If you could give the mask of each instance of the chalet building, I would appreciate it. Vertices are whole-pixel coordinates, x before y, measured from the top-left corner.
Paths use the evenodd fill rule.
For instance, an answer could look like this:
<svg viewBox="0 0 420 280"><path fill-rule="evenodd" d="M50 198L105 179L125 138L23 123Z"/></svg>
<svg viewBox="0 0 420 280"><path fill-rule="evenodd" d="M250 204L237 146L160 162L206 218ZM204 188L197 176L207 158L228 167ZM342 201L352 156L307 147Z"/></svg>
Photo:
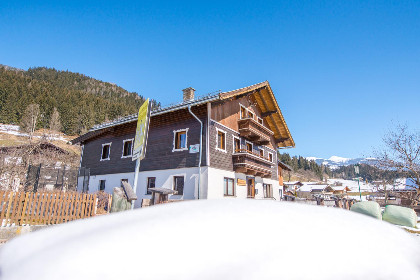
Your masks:
<svg viewBox="0 0 420 280"><path fill-rule="evenodd" d="M176 105L152 110L146 154L140 165L137 190L138 199L135 206L140 207L142 199L151 199L149 188L167 188L178 192L169 196L171 200L209 199L228 197L264 199L280 199L282 188L276 149L296 146L294 142L270 86L267 81L252 86L199 98L195 98L193 88L183 89L183 102ZM93 127L90 131L71 141L82 145L81 170L78 186L79 190L92 192L103 190L111 193L114 187L120 186L122 181L127 181L133 186L135 163L131 158L137 120L137 115L133 115L118 120Z"/></svg>

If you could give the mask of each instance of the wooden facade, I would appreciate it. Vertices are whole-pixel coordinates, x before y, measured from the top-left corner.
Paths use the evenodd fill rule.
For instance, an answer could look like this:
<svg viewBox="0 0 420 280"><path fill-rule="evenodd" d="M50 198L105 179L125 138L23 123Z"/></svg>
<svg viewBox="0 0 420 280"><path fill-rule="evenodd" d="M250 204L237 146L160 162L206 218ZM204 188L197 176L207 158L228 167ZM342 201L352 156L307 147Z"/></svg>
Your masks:
<svg viewBox="0 0 420 280"><path fill-rule="evenodd" d="M193 153L188 149L193 145L198 145L202 136L202 151L201 166L214 168L220 170L244 174L248 177L257 177L279 181L279 167L277 163L277 147L295 146L293 141L276 102L268 97L261 99L263 92L267 93L271 92L268 83L264 82L260 84L234 91L219 94L208 101L188 100L177 107L152 111L149 132L146 156L141 162L140 171L169 170L195 167L199 165L199 153ZM81 163L82 168L90 169L91 176L134 172L135 162L129 157L123 157L123 151L124 141L134 138L137 120L135 116L115 124L103 125L74 140L73 143L81 143L83 147ZM176 132L186 130L186 149L174 149ZM110 145L109 158L101 159L103 145ZM203 133L200 137L200 124L188 110L188 104L192 111L203 122Z"/></svg>
<svg viewBox="0 0 420 280"><path fill-rule="evenodd" d="M200 125L192 116L186 109L161 115L151 118L146 157L141 163L140 171L146 171L164 169L172 169L188 167L196 167L200 158L198 153L191 154L188 150L173 152L174 131L181 129L188 129L187 140L187 145L199 143ZM90 168L90 175L99 175L134 172L135 166L135 162L129 157L123 158L122 155L124 140L135 139L136 122L131 122L119 126L82 143L84 146L81 167ZM205 132L207 123L207 110L206 106L200 106L191 110L203 121ZM102 144L111 144L109 160L101 160L102 148ZM202 154L202 165L206 164L206 153ZM204 134L203 141L203 146L206 146L206 138Z"/></svg>

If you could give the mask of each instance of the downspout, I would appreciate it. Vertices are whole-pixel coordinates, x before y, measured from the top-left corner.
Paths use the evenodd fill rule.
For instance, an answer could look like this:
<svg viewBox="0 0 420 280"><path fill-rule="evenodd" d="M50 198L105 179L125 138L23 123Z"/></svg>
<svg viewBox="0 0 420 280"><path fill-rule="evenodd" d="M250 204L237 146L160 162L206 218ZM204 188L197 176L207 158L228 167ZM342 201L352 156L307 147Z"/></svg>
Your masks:
<svg viewBox="0 0 420 280"><path fill-rule="evenodd" d="M82 144L81 151L80 161L79 164L79 168L77 176L77 185L76 189L77 191L79 180L80 175L81 177L81 168L83 156L84 150L84 144ZM82 192L83 190L84 180L83 178L82 187Z"/></svg>
<svg viewBox="0 0 420 280"><path fill-rule="evenodd" d="M201 170L202 152L202 140L203 128L203 124L201 120L191 111L191 105L189 105L188 108L189 111L192 116L199 122L201 127L200 130L200 141L199 162L198 166L199 168L198 186L197 192L197 196L199 200L200 191L201 179Z"/></svg>

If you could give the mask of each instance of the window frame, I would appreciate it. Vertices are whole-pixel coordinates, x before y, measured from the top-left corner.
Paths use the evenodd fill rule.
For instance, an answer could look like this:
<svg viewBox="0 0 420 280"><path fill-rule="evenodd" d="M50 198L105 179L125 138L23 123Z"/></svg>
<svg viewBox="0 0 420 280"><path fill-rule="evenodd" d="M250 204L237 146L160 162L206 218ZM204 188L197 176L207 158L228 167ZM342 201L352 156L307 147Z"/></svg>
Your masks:
<svg viewBox="0 0 420 280"><path fill-rule="evenodd" d="M246 119L248 116L248 110L244 105L240 104L239 103L240 107L240 119ZM243 109L245 113L243 117L242 113L242 109Z"/></svg>
<svg viewBox="0 0 420 280"><path fill-rule="evenodd" d="M122 158L131 158L133 154L134 138L129 139L123 140L122 153L121 159ZM124 156L124 153L125 143L128 142L131 141L131 148L130 155Z"/></svg>
<svg viewBox="0 0 420 280"><path fill-rule="evenodd" d="M235 147L235 140L239 140L239 150L241 147L241 138L237 136L233 135L232 136L233 138L232 143L232 147L233 153L237 153Z"/></svg>
<svg viewBox="0 0 420 280"><path fill-rule="evenodd" d="M147 177L146 189L146 193L144 194L149 195L153 194L150 192L149 191L149 187L150 189L149 183L150 179L154 179L154 182L153 183L156 188L156 177Z"/></svg>
<svg viewBox="0 0 420 280"><path fill-rule="evenodd" d="M273 198L274 196L273 189L273 185L271 184L263 183L263 192L264 198ZM270 191L268 195L267 194L267 188L268 186Z"/></svg>
<svg viewBox="0 0 420 280"><path fill-rule="evenodd" d="M102 144L101 153L100 161L105 161L110 160L111 147L112 143L112 142L108 142L110 143L104 143ZM104 159L103 156L104 146L109 146L108 155L108 157Z"/></svg>
<svg viewBox="0 0 420 280"><path fill-rule="evenodd" d="M254 147L253 143L249 141L245 140L245 145L246 151L253 153ZM251 151L248 151L248 147L247 144L251 144Z"/></svg>
<svg viewBox="0 0 420 280"><path fill-rule="evenodd" d="M172 132L174 133L173 140L173 147L172 152L180 151L184 151L188 150L188 132L189 128L183 128L185 129L181 129L175 130ZM176 148L176 142L177 134L180 132L185 132L186 137L185 142L185 148Z"/></svg>
<svg viewBox="0 0 420 280"><path fill-rule="evenodd" d="M173 178L173 190L178 192L177 193L176 195L184 196L182 195L184 195L185 183L185 176L181 175L174 175ZM176 188L176 178L183 178L183 185L182 194L179 194L178 190Z"/></svg>
<svg viewBox="0 0 420 280"><path fill-rule="evenodd" d="M265 157L265 152L263 148L261 146L259 149L259 156L263 158L265 158L264 155ZM262 151L262 155L261 153Z"/></svg>
<svg viewBox="0 0 420 280"><path fill-rule="evenodd" d="M126 178L124 178L120 180L120 182L121 188L123 186L122 183L125 182L129 183L129 180Z"/></svg>
<svg viewBox="0 0 420 280"><path fill-rule="evenodd" d="M274 158L273 153L269 152L267 152L268 154L268 161L273 162L274 162ZM271 158L270 160L270 156L271 154Z"/></svg>
<svg viewBox="0 0 420 280"><path fill-rule="evenodd" d="M235 179L227 177L225 177L223 178L224 192L224 196L229 197L234 197L236 196L236 192ZM233 186L232 190L233 194L228 194L228 183L230 179L232 182L232 186ZM226 185L225 183L226 181Z"/></svg>
<svg viewBox="0 0 420 280"><path fill-rule="evenodd" d="M227 132L221 129L217 128L216 129L217 133L216 134L216 150L227 153ZM224 135L224 149L219 148L219 132L223 133Z"/></svg>
<svg viewBox="0 0 420 280"><path fill-rule="evenodd" d="M257 116L257 122L260 124L264 126L263 121L263 119L262 118Z"/></svg>
<svg viewBox="0 0 420 280"><path fill-rule="evenodd" d="M106 181L104 178L103 180L99 180L98 190L100 191L104 191L106 188ZM103 190L101 187L101 182L103 182Z"/></svg>

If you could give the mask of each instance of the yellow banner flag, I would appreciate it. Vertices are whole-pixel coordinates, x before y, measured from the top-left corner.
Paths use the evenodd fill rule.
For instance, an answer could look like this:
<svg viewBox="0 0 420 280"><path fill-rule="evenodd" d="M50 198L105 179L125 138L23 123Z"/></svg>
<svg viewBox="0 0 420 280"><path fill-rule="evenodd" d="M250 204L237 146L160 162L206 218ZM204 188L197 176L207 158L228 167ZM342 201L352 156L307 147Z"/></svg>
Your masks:
<svg viewBox="0 0 420 280"><path fill-rule="evenodd" d="M150 117L150 104L148 98L139 109L137 126L134 144L133 154L132 159L133 161L138 159L141 160L145 157L147 141L148 130Z"/></svg>

